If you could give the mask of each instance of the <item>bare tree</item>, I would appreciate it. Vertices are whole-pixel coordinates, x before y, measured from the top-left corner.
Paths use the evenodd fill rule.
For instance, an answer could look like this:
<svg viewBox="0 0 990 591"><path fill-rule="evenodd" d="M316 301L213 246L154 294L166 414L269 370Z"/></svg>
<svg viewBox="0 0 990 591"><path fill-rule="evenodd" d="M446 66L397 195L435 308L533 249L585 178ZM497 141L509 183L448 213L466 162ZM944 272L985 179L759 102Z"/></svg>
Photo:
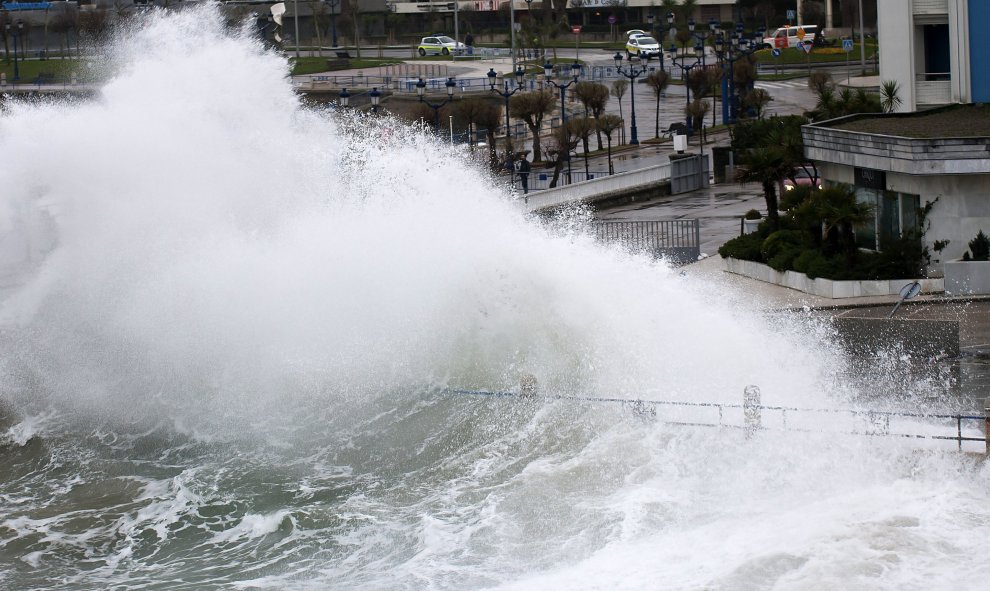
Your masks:
<svg viewBox="0 0 990 591"><path fill-rule="evenodd" d="M629 84L627 78L621 78L612 82L611 91L611 95L618 99L619 111L619 116L624 119L622 111L622 99L627 92ZM621 131L624 133L624 126Z"/></svg>
<svg viewBox="0 0 990 591"><path fill-rule="evenodd" d="M596 123L599 131L605 135L607 139L608 153L608 169L610 175L614 174L611 151L612 141L612 134L623 126L623 121L620 117L613 114L605 114L598 119Z"/></svg>
<svg viewBox="0 0 990 591"><path fill-rule="evenodd" d="M664 93L670 82L669 75L665 70L657 70L652 72L647 76L646 81L653 92L656 99L655 126L655 138L660 138L660 128L659 124L660 114L660 98Z"/></svg>
<svg viewBox="0 0 990 591"><path fill-rule="evenodd" d="M544 89L531 92L518 93L510 98L509 111L511 116L524 121L532 134L533 161L537 162L542 159L540 134L543 120L546 116L553 112L555 105L554 95L551 91Z"/></svg>

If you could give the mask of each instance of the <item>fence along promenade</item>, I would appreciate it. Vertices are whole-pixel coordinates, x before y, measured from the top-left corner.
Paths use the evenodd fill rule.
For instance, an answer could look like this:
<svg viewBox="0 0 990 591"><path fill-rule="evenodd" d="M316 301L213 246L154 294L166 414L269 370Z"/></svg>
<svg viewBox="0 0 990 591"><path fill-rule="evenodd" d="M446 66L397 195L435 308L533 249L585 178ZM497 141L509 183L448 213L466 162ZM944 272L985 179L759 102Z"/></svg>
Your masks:
<svg viewBox="0 0 990 591"><path fill-rule="evenodd" d="M780 431L837 436L841 435L904 439L931 443L935 449L945 449L943 443L950 443L955 451L979 454L990 458L990 397L984 401L984 414L956 414L922 413L852 409L803 408L762 404L759 386L747 386L744 390L741 404L733 403L698 402L561 395L540 395L535 377L527 375L518 392L447 389L440 392L450 395L506 398L558 400L579 403L618 404L628 408L638 416L672 425L744 430L747 439L765 431ZM825 422L823 417L833 417Z"/></svg>

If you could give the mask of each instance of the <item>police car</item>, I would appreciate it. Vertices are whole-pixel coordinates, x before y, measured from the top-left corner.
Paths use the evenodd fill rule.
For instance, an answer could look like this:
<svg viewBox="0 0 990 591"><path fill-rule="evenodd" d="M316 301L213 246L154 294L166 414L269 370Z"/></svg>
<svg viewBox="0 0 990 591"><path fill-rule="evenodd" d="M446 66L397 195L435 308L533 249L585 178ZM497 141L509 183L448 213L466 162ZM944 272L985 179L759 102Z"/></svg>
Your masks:
<svg viewBox="0 0 990 591"><path fill-rule="evenodd" d="M459 53L463 53L465 49L464 44L456 41L451 37L442 35L435 35L422 38L418 48L418 52L420 56L433 55L448 55L452 52Z"/></svg>
<svg viewBox="0 0 990 591"><path fill-rule="evenodd" d="M627 41L626 46L627 55L631 58L635 56L642 58L654 58L660 56L661 49L657 40L652 37L642 35L630 37Z"/></svg>

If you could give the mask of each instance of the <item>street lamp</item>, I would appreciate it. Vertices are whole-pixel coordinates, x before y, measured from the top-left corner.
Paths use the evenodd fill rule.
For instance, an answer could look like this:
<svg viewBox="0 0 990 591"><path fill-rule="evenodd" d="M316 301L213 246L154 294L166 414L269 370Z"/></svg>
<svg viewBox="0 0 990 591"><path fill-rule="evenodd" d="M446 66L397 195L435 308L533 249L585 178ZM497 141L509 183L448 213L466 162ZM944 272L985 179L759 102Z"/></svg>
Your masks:
<svg viewBox="0 0 990 591"><path fill-rule="evenodd" d="M755 39L751 41L744 36L744 23L740 21L735 25L735 30L727 40L721 31L715 40L716 55L722 63L723 71L722 85L723 101L722 105L723 113L723 121L733 125L737 119L739 103L738 90L735 84L734 63L740 59L750 55L759 49L759 42ZM756 31L757 38L762 39L766 30L761 27ZM729 96L728 101L723 97Z"/></svg>
<svg viewBox="0 0 990 591"><path fill-rule="evenodd" d="M371 101L372 109L372 113L376 114L379 108L382 93L376 87L367 93ZM342 88L338 96L338 102L339 106L345 108L349 107L351 95L346 88ZM358 93L359 95L365 93Z"/></svg>
<svg viewBox="0 0 990 591"><path fill-rule="evenodd" d="M456 84L453 77L449 77L445 85L447 93L447 99L440 103L434 104L424 99L426 84L421 77L416 84L416 91L420 101L429 107L434 110L435 120L435 130L439 131L439 109L441 108L453 99Z"/></svg>
<svg viewBox="0 0 990 591"><path fill-rule="evenodd" d="M505 105L506 145L507 152L510 142L509 97L523 89L525 71L519 65L513 74L516 82L516 88L509 90L509 85L508 80L503 80L503 86L504 90L499 90L495 88L496 80L498 75L492 67L487 74L490 85L490 91L495 93L504 98Z"/></svg>
<svg viewBox="0 0 990 591"><path fill-rule="evenodd" d="M678 54L676 45L673 42L670 47L672 67L676 66L680 68L682 73L682 79L685 84L686 104L686 108L690 106L690 87L688 83L688 79L691 70L695 67L703 64L704 47L699 43L694 46L694 55L684 53ZM692 117L686 112L686 121L689 132L689 134L693 132L693 124ZM695 59L690 65L685 65L684 61L692 57Z"/></svg>
<svg viewBox="0 0 990 591"><path fill-rule="evenodd" d="M369 94L371 100L372 106L372 113L377 114L380 105L380 101L382 93L375 86Z"/></svg>
<svg viewBox="0 0 990 591"><path fill-rule="evenodd" d="M571 75L571 82L561 83L556 82L552 79L554 72L553 64L548 61L544 64L545 80L547 82L560 90L561 124L566 134L566 118L565 97L566 89L570 86L578 81L581 74L581 68L579 63L575 61L570 67ZM570 151L568 148L565 156L568 167L568 184L571 183L572 177Z"/></svg>
<svg viewBox="0 0 990 591"><path fill-rule="evenodd" d="M330 9L331 24L332 30L332 47L338 47L338 41L336 28L335 24L336 8L340 5L341 0L324 0Z"/></svg>
<svg viewBox="0 0 990 591"><path fill-rule="evenodd" d="M663 46L663 40L664 32L662 26L660 29L660 34L658 37L655 31L655 17L653 13L649 13L647 16L647 21L649 25L651 35L657 42L661 50L659 53L660 63L660 69L665 70Z"/></svg>
<svg viewBox="0 0 990 591"><path fill-rule="evenodd" d="M649 56L646 56L646 63L642 63L638 69L631 61L628 67L624 70L622 66L623 57L622 52L617 52L614 57L617 72L630 80L631 114L631 134L630 145L639 145L637 133L635 106L635 79L646 72L648 67ZM640 60L644 59L641 56Z"/></svg>
<svg viewBox="0 0 990 591"><path fill-rule="evenodd" d="M23 33L24 27L23 21L18 21L15 28L8 22L5 26L6 33L14 39L13 47L14 55L14 74L13 81L20 81L19 71L18 50L18 41Z"/></svg>

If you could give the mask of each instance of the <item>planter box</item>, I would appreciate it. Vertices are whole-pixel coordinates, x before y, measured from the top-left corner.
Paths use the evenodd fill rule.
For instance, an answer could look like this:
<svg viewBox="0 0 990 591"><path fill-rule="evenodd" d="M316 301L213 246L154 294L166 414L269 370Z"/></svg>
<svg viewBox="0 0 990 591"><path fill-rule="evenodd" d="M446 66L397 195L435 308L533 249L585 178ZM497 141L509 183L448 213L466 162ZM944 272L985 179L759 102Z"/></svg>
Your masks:
<svg viewBox="0 0 990 591"><path fill-rule="evenodd" d="M811 279L807 275L791 271L779 272L762 263L729 258L725 258L726 271L770 283L775 284L818 296L832 299L873 296L898 296L904 285L918 280L922 286L922 293L935 293L944 291L943 279L914 279L884 280L838 281L821 278Z"/></svg>
<svg viewBox="0 0 990 591"><path fill-rule="evenodd" d="M990 261L950 261L944 263L944 281L946 293L957 295L990 294Z"/></svg>
<svg viewBox="0 0 990 591"><path fill-rule="evenodd" d="M744 233L748 234L751 233L756 232L759 226L763 221L763 219L758 219L752 220L748 219L744 219L743 222L744 229Z"/></svg>

